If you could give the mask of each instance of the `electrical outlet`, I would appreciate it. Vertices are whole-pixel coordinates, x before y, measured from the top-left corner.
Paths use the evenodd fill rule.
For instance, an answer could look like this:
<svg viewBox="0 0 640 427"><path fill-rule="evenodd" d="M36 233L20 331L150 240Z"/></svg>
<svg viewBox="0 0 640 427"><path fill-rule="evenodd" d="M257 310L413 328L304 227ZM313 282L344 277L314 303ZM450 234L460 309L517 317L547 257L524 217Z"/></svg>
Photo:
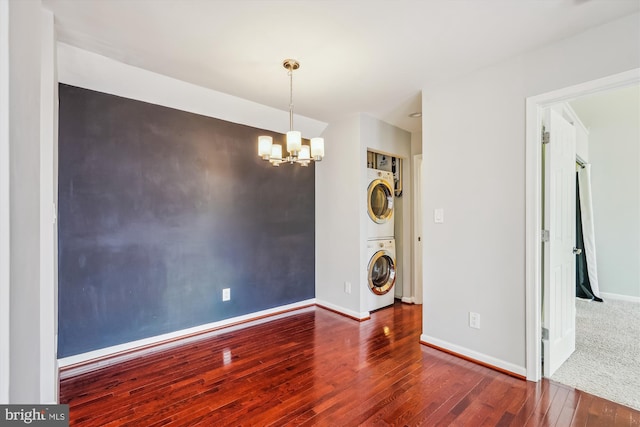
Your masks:
<svg viewBox="0 0 640 427"><path fill-rule="evenodd" d="M228 301L231 299L230 292L230 288L224 288L222 291L222 301Z"/></svg>
<svg viewBox="0 0 640 427"><path fill-rule="evenodd" d="M345 281L344 284L344 292L348 294L351 294L352 290L351 285L351 283L347 281Z"/></svg>
<svg viewBox="0 0 640 427"><path fill-rule="evenodd" d="M232 354L230 349L225 348L223 351L223 363L225 366L231 363L232 361Z"/></svg>
<svg viewBox="0 0 640 427"><path fill-rule="evenodd" d="M470 312L469 315L469 325L471 328L480 329L480 314L472 312Z"/></svg>

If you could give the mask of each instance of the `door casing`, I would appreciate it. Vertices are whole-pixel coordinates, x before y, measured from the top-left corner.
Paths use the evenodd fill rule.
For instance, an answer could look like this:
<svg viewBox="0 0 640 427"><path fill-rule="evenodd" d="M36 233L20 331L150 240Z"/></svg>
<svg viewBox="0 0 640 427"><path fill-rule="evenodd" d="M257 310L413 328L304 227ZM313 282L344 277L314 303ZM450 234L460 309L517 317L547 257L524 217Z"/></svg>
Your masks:
<svg viewBox="0 0 640 427"><path fill-rule="evenodd" d="M413 282L412 296L411 300L407 301L403 298L403 302L408 302L416 304L422 304L423 300L422 265L422 238L423 234L422 229L422 195L421 191L422 185L422 168L423 162L422 154L413 155L413 163L412 167L413 175L413 244Z"/></svg>
<svg viewBox="0 0 640 427"><path fill-rule="evenodd" d="M0 8L0 236L3 236L0 240L0 404L9 404L10 349L10 251L10 192L9 181L10 177L9 150L9 40L9 2L0 1Z"/></svg>

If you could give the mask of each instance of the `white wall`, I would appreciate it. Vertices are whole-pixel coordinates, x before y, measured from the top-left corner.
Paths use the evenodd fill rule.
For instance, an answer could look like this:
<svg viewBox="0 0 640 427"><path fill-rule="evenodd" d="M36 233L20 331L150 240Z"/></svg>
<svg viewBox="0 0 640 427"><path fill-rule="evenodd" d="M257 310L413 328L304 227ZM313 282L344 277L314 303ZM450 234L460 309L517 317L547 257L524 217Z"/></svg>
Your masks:
<svg viewBox="0 0 640 427"><path fill-rule="evenodd" d="M411 155L414 156L412 155L422 154L422 132L413 132L411 135Z"/></svg>
<svg viewBox="0 0 640 427"><path fill-rule="evenodd" d="M590 121L589 136L592 170L592 188L599 285L600 292L640 298L640 88L636 87L628 91L621 105L613 99L615 93L601 97L601 101L607 106L620 105L621 108L604 108Z"/></svg>
<svg viewBox="0 0 640 427"><path fill-rule="evenodd" d="M9 89L10 179L10 360L9 397L10 403L40 403L40 316L39 312L40 296L40 246L39 235L40 223L40 103L41 65L41 1L11 1L9 5L9 40L10 44L9 61L10 83Z"/></svg>
<svg viewBox="0 0 640 427"><path fill-rule="evenodd" d="M320 304L358 318L366 318L368 313L360 309L360 299L359 286L361 279L362 238L364 234L360 222L360 205L367 200L363 190L364 181L359 165L363 160L359 142L361 137L359 116L355 115L329 125L323 134L326 147L326 155L322 162L316 165L316 299ZM344 281L350 282L352 289L351 295L344 292Z"/></svg>
<svg viewBox="0 0 640 427"><path fill-rule="evenodd" d="M424 270L423 341L440 346L521 375L526 375L525 344L525 101L527 97L640 67L640 16L635 14L464 76L423 88L423 138L424 174L423 178ZM468 328L469 311L481 314L481 329ZM445 221L442 225L433 223L434 208L443 208Z"/></svg>

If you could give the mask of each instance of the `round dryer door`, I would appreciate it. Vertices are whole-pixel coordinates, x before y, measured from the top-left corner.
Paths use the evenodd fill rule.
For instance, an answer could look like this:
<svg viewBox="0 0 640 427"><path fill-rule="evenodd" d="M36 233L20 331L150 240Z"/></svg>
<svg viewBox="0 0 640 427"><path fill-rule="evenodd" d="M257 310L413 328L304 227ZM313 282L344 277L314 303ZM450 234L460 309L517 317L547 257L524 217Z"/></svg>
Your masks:
<svg viewBox="0 0 640 427"><path fill-rule="evenodd" d="M369 262L368 271L368 284L372 292L378 295L383 295L390 291L395 282L396 276L396 271L395 262L390 253L384 250L382 250L375 253Z"/></svg>
<svg viewBox="0 0 640 427"><path fill-rule="evenodd" d="M389 220L393 212L393 190L387 181L381 179L377 179L372 181L368 188L368 213L371 219L377 223L383 223Z"/></svg>

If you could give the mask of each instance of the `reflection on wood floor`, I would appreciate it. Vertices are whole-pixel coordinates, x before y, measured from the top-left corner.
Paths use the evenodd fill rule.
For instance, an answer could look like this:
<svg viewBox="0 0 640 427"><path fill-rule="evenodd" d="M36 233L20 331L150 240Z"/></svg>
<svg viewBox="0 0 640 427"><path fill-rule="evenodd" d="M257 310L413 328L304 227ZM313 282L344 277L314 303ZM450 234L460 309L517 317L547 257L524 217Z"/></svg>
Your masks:
<svg viewBox="0 0 640 427"><path fill-rule="evenodd" d="M211 337L108 367L101 370L65 379L61 382L61 402L70 404L71 425L99 426L210 425L312 425L335 426L375 425L548 426L640 426L640 412L546 380L536 383L523 381L427 347L419 343L422 306L396 304L372 314L371 321L357 322L321 308L309 308L282 318Z"/></svg>

